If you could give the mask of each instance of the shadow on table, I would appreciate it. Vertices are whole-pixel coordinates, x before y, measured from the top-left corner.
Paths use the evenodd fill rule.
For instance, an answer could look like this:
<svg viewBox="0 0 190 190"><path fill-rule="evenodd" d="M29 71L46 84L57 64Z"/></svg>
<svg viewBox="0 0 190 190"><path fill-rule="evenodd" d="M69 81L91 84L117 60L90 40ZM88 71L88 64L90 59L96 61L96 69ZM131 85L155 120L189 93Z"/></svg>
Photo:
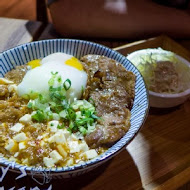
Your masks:
<svg viewBox="0 0 190 190"><path fill-rule="evenodd" d="M180 109L180 106L175 106L177 107L167 108L158 108L150 107L149 112L150 115L163 115L168 114L174 112L179 109Z"/></svg>
<svg viewBox="0 0 190 190"><path fill-rule="evenodd" d="M4 178L2 183L0 183L0 187L4 187L4 189L9 189L15 187L15 189L23 188L28 189L37 188L41 189L69 190L76 190L80 189L87 190L109 190L113 189L126 190L126 189L130 190L141 189L142 187L141 179L137 168L133 160L128 152L124 150L112 159L95 169L87 173L77 177L70 179L53 179L47 184L41 185L35 182L30 176L26 176L20 179L16 180L16 178L20 175L9 171Z"/></svg>
<svg viewBox="0 0 190 190"><path fill-rule="evenodd" d="M172 178L179 173L188 167L190 163L190 159L188 158L188 154L190 151L190 128L189 130L190 116L189 118L190 111L188 101L184 104L173 108L167 109L150 109L149 115L147 119L144 127L140 134L142 135L143 141L142 140L139 142L146 144L147 148L146 149L147 156L146 157L150 170L149 178L152 184L156 184L159 185Z"/></svg>

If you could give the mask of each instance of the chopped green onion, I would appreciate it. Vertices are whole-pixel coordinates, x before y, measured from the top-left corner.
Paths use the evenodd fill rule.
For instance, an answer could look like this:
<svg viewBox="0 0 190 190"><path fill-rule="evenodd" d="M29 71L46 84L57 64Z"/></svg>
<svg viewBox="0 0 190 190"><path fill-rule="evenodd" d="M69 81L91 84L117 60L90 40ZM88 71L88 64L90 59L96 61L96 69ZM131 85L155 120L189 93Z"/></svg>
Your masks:
<svg viewBox="0 0 190 190"><path fill-rule="evenodd" d="M99 117L94 114L93 114L90 116L94 119L100 119L100 117Z"/></svg>
<svg viewBox="0 0 190 190"><path fill-rule="evenodd" d="M70 108L66 111L68 111L69 118L72 120L75 120L76 116L76 114L74 110Z"/></svg>
<svg viewBox="0 0 190 190"><path fill-rule="evenodd" d="M61 76L58 76L57 80L60 84L62 81L62 80Z"/></svg>
<svg viewBox="0 0 190 190"><path fill-rule="evenodd" d="M46 119L45 115L42 111L38 110L37 110L35 114L31 116L32 118L33 119L39 122L41 122L45 120Z"/></svg>
<svg viewBox="0 0 190 190"><path fill-rule="evenodd" d="M49 86L53 86L53 85L55 81L56 75L59 73L57 72L55 73L51 72L52 76L48 82Z"/></svg>
<svg viewBox="0 0 190 190"><path fill-rule="evenodd" d="M53 72L50 73L53 75L57 75L59 73L57 72L53 73Z"/></svg>
<svg viewBox="0 0 190 190"><path fill-rule="evenodd" d="M66 79L64 83L63 82L63 86L66 91L69 90L70 86L71 88L71 83L70 79Z"/></svg>
<svg viewBox="0 0 190 190"><path fill-rule="evenodd" d="M87 129L84 127L79 127L79 131L84 135L88 134L87 133Z"/></svg>
<svg viewBox="0 0 190 190"><path fill-rule="evenodd" d="M56 127L59 129L65 128L72 133L77 132L83 136L90 133L95 129L95 125L96 121L100 117L96 116L94 100L92 98L88 99L92 102L85 100L75 100L71 103L66 98L66 91L70 89L71 85L70 79L66 79L62 85L62 80L61 76L57 76L58 72L52 73L52 76L48 82L49 86L49 96L44 96L40 94L33 100L28 103L27 107L35 111L32 115L32 119L41 122L52 120L59 120L61 119L64 123Z"/></svg>
<svg viewBox="0 0 190 190"><path fill-rule="evenodd" d="M87 123L87 122L91 123L94 122L94 119L90 118L83 118L85 119L76 120L76 124L80 126L81 125L83 125Z"/></svg>
<svg viewBox="0 0 190 190"><path fill-rule="evenodd" d="M60 117L66 119L68 114L66 110L64 110L59 113Z"/></svg>
<svg viewBox="0 0 190 190"><path fill-rule="evenodd" d="M27 106L28 108L32 108L33 104L32 102L29 102Z"/></svg>
<svg viewBox="0 0 190 190"><path fill-rule="evenodd" d="M57 128L59 129L63 129L65 127L64 122L62 125L58 125Z"/></svg>
<svg viewBox="0 0 190 190"><path fill-rule="evenodd" d="M39 102L44 104L45 103L47 102L47 99L43 96L40 94L38 96Z"/></svg>
<svg viewBox="0 0 190 190"><path fill-rule="evenodd" d="M88 117L92 116L91 115L91 111L87 110L85 112L85 116Z"/></svg>
<svg viewBox="0 0 190 190"><path fill-rule="evenodd" d="M73 122L70 122L69 127L71 130L75 127L74 126Z"/></svg>

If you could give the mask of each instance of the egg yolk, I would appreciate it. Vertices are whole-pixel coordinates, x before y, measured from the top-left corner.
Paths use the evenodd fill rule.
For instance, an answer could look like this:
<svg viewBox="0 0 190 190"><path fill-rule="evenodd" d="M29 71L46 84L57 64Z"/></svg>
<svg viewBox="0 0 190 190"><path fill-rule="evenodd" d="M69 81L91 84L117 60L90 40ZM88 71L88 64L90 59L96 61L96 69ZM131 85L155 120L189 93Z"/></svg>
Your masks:
<svg viewBox="0 0 190 190"><path fill-rule="evenodd" d="M27 63L27 65L31 67L32 69L41 65L40 62L42 60L38 59L34 59L36 60L33 60Z"/></svg>
<svg viewBox="0 0 190 190"><path fill-rule="evenodd" d="M81 71L82 69L83 71L83 66L79 61L77 58L73 57L72 58L67 60L65 63L65 64L73 67Z"/></svg>

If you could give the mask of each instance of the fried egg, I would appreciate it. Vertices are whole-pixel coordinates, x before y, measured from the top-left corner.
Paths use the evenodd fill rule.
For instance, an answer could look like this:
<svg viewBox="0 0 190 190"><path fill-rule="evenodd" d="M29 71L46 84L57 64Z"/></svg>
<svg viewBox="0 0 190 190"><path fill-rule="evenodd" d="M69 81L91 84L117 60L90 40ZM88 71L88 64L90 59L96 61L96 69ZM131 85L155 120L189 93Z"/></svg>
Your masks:
<svg viewBox="0 0 190 190"><path fill-rule="evenodd" d="M87 79L87 75L85 71L84 72L83 67L82 65L78 59L70 55L63 53L55 53L43 58L40 62L35 60L34 60L28 63L28 64L32 69L27 72L22 81L18 86L17 91L19 96L26 97L29 95L33 94L37 94L48 95L49 91L49 87L48 82L51 78L52 77L52 73L54 73L58 72L58 76L60 76L62 80L63 84L68 78L71 82L71 86L69 90L67 91L66 95L68 99L72 101L75 99L80 99L80 98L82 94L82 90L86 87Z"/></svg>
<svg viewBox="0 0 190 190"><path fill-rule="evenodd" d="M74 67L79 70L83 70L83 66L82 65L79 61L78 59L71 55L59 52L58 53L54 53L49 55L42 59L41 64L43 64L49 62L55 61L55 62L64 64Z"/></svg>

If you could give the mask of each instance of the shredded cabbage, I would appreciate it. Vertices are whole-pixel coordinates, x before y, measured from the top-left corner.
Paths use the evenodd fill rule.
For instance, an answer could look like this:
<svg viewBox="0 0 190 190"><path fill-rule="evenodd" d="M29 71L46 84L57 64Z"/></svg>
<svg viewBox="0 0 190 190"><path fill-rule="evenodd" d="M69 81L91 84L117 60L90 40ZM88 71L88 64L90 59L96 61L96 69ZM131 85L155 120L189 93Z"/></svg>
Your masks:
<svg viewBox="0 0 190 190"><path fill-rule="evenodd" d="M184 91L189 88L190 88L190 67L186 64L180 59L173 52L167 51L160 48L156 49L152 49L142 50L133 53L127 57L134 65L136 65L139 70L143 76L147 85L149 89L155 92L164 93L179 93ZM165 64L171 64L166 66L169 68L170 65L170 70L167 71L163 77L164 70L160 70L164 68L165 67L159 67L161 62L165 62ZM159 76L159 70L160 72L160 76L162 73L162 76L158 77ZM157 84L163 85L161 87Z"/></svg>

